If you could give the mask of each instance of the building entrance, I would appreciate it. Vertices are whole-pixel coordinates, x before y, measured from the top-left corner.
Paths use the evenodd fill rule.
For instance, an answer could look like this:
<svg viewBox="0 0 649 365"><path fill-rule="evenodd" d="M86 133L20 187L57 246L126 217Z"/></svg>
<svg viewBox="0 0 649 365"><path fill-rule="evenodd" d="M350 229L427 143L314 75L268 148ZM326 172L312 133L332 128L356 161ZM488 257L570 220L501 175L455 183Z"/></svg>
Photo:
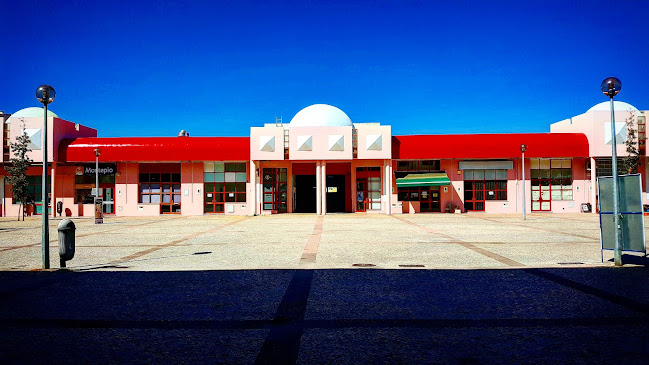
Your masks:
<svg viewBox="0 0 649 365"><path fill-rule="evenodd" d="M316 213L316 175L294 175L293 179L295 188L295 212L304 213Z"/></svg>
<svg viewBox="0 0 649 365"><path fill-rule="evenodd" d="M327 191L326 196L326 209L327 213L346 212L345 203L346 190L345 181L345 175L327 175L326 180L326 187Z"/></svg>

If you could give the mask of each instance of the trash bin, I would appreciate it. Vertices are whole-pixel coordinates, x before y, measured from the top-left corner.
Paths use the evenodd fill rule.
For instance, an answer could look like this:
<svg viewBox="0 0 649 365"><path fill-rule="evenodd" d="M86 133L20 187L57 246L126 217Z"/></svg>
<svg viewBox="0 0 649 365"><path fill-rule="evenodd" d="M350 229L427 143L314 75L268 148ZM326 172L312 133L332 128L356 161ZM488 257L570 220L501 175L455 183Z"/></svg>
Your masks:
<svg viewBox="0 0 649 365"><path fill-rule="evenodd" d="M66 267L65 262L72 259L75 253L75 225L72 220L68 219L64 219L59 223L58 228L58 240L59 246L60 264L62 268Z"/></svg>

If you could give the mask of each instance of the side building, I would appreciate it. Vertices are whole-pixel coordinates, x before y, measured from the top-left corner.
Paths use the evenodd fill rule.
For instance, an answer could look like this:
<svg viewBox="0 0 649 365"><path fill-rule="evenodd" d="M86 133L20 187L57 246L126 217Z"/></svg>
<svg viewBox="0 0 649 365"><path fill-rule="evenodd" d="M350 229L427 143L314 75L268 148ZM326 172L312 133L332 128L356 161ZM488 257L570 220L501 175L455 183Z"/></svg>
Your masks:
<svg viewBox="0 0 649 365"><path fill-rule="evenodd" d="M98 138L96 130L63 120L52 114L48 119L52 187L49 202L62 203L64 216L93 216L92 190L95 186L95 162L99 162L99 194L103 198L105 214L129 216L226 214L241 215L288 213L376 213L391 214L450 211L500 213L522 213L524 188L527 212L580 212L583 204L597 205L596 177L606 174L606 157L610 158L610 113L601 103L583 114L551 125L551 133L393 136L390 126L377 123L355 123L341 110L330 105L316 104L299 111L287 125L273 123L251 128L249 137L191 137L185 134L174 137ZM33 213L41 215L40 178L42 171L39 149L42 142L43 109L26 108L5 119L5 146L25 129L32 138L34 166L29 170L35 195ZM639 131L641 160L638 170L643 179L643 203L648 204L644 122L647 114L625 103L615 102L619 144L626 138L627 121L633 115L636 122L628 124ZM19 208L3 178L0 190L3 216L16 216ZM617 152L622 159L627 153L621 144ZM524 165L521 145L526 145ZM4 155L2 164L9 163Z"/></svg>

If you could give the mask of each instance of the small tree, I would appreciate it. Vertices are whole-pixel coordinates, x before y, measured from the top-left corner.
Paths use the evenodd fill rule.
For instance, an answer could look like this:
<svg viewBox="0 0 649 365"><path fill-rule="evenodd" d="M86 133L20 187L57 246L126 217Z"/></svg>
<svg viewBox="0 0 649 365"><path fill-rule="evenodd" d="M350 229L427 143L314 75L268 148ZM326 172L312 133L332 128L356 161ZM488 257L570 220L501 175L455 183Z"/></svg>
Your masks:
<svg viewBox="0 0 649 365"><path fill-rule="evenodd" d="M636 173L639 163L639 156L637 134L637 129L634 128L635 124L635 114L636 113L632 112L626 120L627 137L625 142L627 155L623 159L623 163L626 169L629 174Z"/></svg>
<svg viewBox="0 0 649 365"><path fill-rule="evenodd" d="M12 186L11 188L13 195L14 201L18 201L20 205L18 220L20 220L21 214L24 222L24 210L23 205L28 203L29 196L27 174L27 169L32 161L26 154L32 150L28 148L31 141L25 130L24 121L21 127L23 131L22 135L16 138L16 143L11 142L10 145L14 155L10 160L11 165L4 167L9 174L8 181Z"/></svg>

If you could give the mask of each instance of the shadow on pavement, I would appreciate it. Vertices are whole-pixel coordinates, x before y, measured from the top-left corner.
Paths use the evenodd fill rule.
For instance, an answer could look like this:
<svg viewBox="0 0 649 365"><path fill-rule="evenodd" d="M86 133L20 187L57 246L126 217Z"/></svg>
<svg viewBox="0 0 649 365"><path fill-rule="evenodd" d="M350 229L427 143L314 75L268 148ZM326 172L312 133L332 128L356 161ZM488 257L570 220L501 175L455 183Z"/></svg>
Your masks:
<svg viewBox="0 0 649 365"><path fill-rule="evenodd" d="M0 359L1 363L154 362L282 363L413 363L606 362L645 363L649 357L649 271L643 268L610 268L589 268L466 270L389 270L367 269L333 270L260 270L149 272L111 271L65 272L0 272L0 335Z"/></svg>

